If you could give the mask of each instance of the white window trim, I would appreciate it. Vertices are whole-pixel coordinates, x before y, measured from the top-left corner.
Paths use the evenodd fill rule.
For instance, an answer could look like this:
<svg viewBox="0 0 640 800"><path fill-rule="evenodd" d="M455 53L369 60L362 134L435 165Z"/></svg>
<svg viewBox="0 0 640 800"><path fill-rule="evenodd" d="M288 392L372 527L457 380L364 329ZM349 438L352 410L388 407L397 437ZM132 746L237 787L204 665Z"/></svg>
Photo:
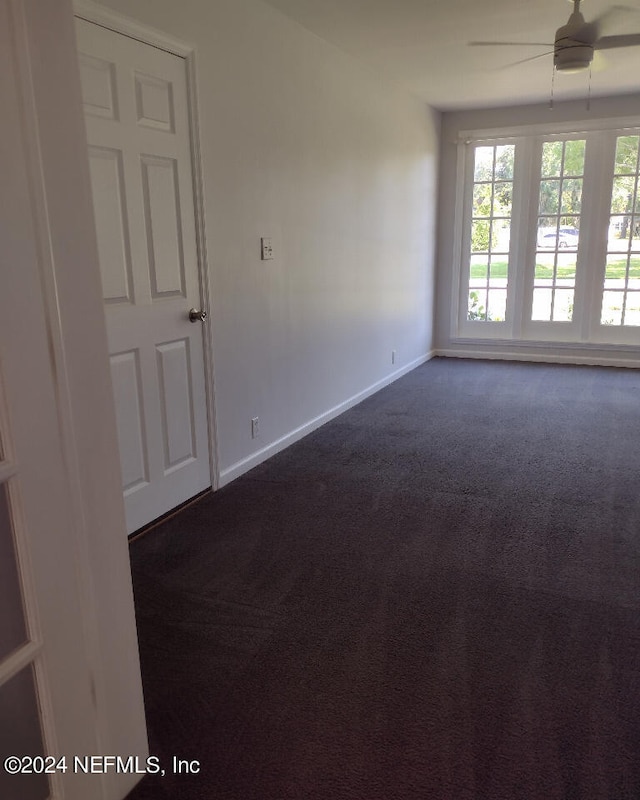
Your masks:
<svg viewBox="0 0 640 800"><path fill-rule="evenodd" d="M577 136L591 132L608 131L626 132L627 130L636 129L640 126L640 115L629 116L601 119L594 119L557 123L541 123L528 125L486 129L469 129L459 131L456 144L461 145L466 145L477 142L485 143L489 140L502 140L510 138L518 138L534 136L547 136L573 134Z"/></svg>

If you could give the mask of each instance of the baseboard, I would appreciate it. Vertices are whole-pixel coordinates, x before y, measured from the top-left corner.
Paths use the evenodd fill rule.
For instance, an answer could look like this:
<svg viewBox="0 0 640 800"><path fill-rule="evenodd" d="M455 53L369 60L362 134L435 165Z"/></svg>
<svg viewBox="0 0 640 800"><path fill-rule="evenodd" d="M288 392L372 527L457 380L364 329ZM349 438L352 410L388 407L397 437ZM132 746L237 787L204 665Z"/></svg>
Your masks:
<svg viewBox="0 0 640 800"><path fill-rule="evenodd" d="M545 351L533 350L522 352L505 351L501 352L497 351L450 349L435 349L432 355L442 357L478 359L523 361L543 363L553 363L583 365L632 368L640 369L640 361L637 357L631 358L609 357L598 354L588 355L558 354Z"/></svg>
<svg viewBox="0 0 640 800"><path fill-rule="evenodd" d="M437 354L433 350L395 371L379 381L320 415L256 452L220 472L218 487L221 488L259 464L301 439L313 431L392 383L419 366L427 362Z"/></svg>

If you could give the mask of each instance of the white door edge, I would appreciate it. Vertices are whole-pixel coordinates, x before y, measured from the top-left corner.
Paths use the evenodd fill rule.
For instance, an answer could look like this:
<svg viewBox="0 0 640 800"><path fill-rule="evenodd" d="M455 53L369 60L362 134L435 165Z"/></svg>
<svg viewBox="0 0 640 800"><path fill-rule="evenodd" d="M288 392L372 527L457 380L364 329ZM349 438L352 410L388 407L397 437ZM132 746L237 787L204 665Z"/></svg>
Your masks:
<svg viewBox="0 0 640 800"><path fill-rule="evenodd" d="M71 505L69 516L73 528L71 532L75 545L74 559L78 587L82 598L81 618L83 623L81 634L96 685L95 692L98 697L104 697L104 674L97 631L96 601L87 538L83 534L85 527L84 505L77 454L63 326L56 284L56 267L49 238L51 229L47 201L43 159L38 133L38 119L37 104L31 71L28 25L21 0L11 0L17 42L16 57L24 106L24 147L30 183L35 235L39 253L38 265L52 360L55 365L53 378L56 395L60 437L64 458ZM45 733L51 745L56 746L55 728L52 720L51 701L46 673L39 663L36 668L40 673L42 690L41 703ZM96 745L102 752L106 722L96 710L95 729ZM100 797L108 797L110 777L99 775L96 782ZM53 797L62 796L59 776L53 776L52 787ZM27 586L27 598L34 590ZM26 571L27 584L30 579L30 570Z"/></svg>
<svg viewBox="0 0 640 800"><path fill-rule="evenodd" d="M56 5L42 15L55 27L34 24L38 13L33 0L9 0L18 90L21 95L25 158L37 257L37 266L50 358L58 431L63 459L62 471L69 496L67 532L74 545L70 553L70 573L78 593L79 639L90 671L93 697L91 736L86 739L87 754L107 753L117 746L123 723L128 725L128 742L135 742L136 754L143 757L147 753L146 736L127 547L118 536L112 547L110 582L119 589L118 608L110 610L117 624L120 646L121 674L114 677L105 664L105 651L110 648L101 619L103 597L96 581L96 555L89 535L94 529L87 476L81 471L80 444L87 419L77 420L78 396L77 365L86 343L70 334L79 319L71 319L77 306L70 298L68 256L63 250L59 235L69 233L61 228L55 205L63 180L52 161L56 157L58 145L49 146L48 138L52 130L62 131L56 112L42 101L50 92L46 73L32 56L36 52L46 60L60 56L62 74L74 60L71 2L67 11ZM56 748L56 738L46 666L41 658L36 663L45 738L49 746ZM123 786L132 786L128 778L108 773L91 776L95 799L122 797ZM125 530L124 509L114 494L106 491L105 496L113 499L104 522L109 531ZM120 719L120 697L113 693L121 678L127 681L127 710L125 723ZM100 475L119 470L116 448L104 454ZM54 775L51 782L52 798L63 797L62 777ZM80 133L81 118L71 118L71 138ZM33 593L27 568L24 587L27 597ZM64 110L74 111L72 99L63 103ZM87 257L86 239L77 251ZM78 175L72 175L74 192L78 187ZM70 89L80 96L79 85ZM99 337L91 335L92 346ZM107 420L115 427L115 419Z"/></svg>
<svg viewBox="0 0 640 800"><path fill-rule="evenodd" d="M205 327L204 342L204 362L210 472L213 491L218 490L220 483L216 408L215 397L213 332L212 313L212 297L209 274L206 238L204 186L201 151L198 102L197 61L196 46L178 39L103 6L91 0L73 0L74 13L76 17L124 35L185 59L188 100L188 110L192 168L198 274L202 306L207 312L211 322Z"/></svg>

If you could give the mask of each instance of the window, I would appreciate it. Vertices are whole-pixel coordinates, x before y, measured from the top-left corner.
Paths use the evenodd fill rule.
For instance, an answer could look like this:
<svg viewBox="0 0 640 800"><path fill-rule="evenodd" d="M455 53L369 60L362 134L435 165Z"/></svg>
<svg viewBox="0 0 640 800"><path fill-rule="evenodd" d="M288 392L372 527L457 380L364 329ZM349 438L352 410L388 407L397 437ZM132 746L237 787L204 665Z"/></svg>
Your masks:
<svg viewBox="0 0 640 800"><path fill-rule="evenodd" d="M506 138L478 139L464 143L463 178L459 188L461 253L459 265L457 331L457 337L597 343L640 344L640 128L558 133L522 133Z"/></svg>
<svg viewBox="0 0 640 800"><path fill-rule="evenodd" d="M621 136L617 138L607 241L606 263L601 318L602 325L627 326L640 326L640 196L638 184L639 176L639 136Z"/></svg>
<svg viewBox="0 0 640 800"><path fill-rule="evenodd" d="M585 139L565 141L546 141L542 143L541 172L539 196L532 311L532 320L568 322L572 320L573 315L584 167L585 153Z"/></svg>
<svg viewBox="0 0 640 800"><path fill-rule="evenodd" d="M467 313L469 320L502 321L506 319L506 307L513 186L514 145L477 147L475 151L470 251L470 270Z"/></svg>

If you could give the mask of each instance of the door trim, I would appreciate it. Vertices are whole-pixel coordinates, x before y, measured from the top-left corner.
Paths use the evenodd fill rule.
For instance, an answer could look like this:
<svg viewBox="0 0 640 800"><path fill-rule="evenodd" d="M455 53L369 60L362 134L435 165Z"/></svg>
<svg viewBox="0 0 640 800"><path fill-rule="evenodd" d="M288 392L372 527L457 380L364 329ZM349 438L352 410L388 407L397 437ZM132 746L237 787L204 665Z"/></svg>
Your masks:
<svg viewBox="0 0 640 800"><path fill-rule="evenodd" d="M212 299L209 275L205 220L205 205L198 104L197 57L195 45L180 40L104 7L90 0L74 0L73 5L76 17L162 50L184 59L186 68L190 146L196 230L195 231L198 266L198 277L202 306L208 312L209 324L204 327L203 347L208 434L209 438L209 461L212 489L216 491L220 484L216 406L215 399L213 331Z"/></svg>

